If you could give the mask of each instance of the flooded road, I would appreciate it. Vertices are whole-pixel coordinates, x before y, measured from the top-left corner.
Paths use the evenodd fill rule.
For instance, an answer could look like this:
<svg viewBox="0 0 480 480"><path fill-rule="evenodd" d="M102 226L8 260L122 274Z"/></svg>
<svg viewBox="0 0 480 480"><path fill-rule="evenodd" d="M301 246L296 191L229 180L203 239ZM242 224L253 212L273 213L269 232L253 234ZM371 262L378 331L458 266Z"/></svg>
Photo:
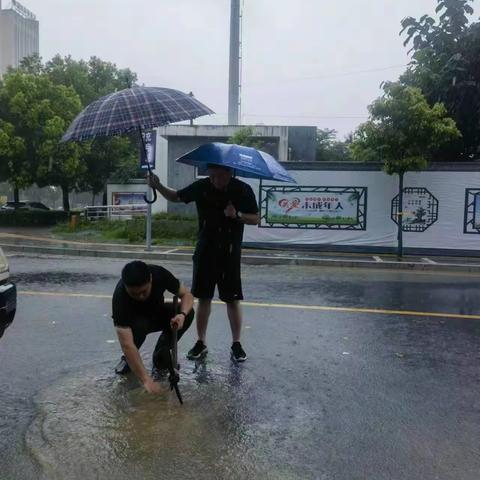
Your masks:
<svg viewBox="0 0 480 480"><path fill-rule="evenodd" d="M477 480L480 469L480 321L459 315L480 315L480 277L400 272L355 271L297 267L244 267L245 296L243 341L249 358L243 365L233 364L229 358L230 336L224 305L214 304L209 327L209 355L204 362L189 362L184 355L195 341L194 327L180 340L181 388L185 403L182 407L171 392L156 398L144 393L132 375L119 377L112 371L121 353L111 321L110 297L124 261L13 256L9 260L20 291L17 318L0 342L0 466L2 479L322 479L434 479ZM164 264L189 285L190 264ZM148 369L156 336L150 335L141 351ZM423 317L423 312L444 312L453 317ZM362 313L355 308L384 309L383 313ZM346 307L353 311L336 311L327 307Z"/></svg>

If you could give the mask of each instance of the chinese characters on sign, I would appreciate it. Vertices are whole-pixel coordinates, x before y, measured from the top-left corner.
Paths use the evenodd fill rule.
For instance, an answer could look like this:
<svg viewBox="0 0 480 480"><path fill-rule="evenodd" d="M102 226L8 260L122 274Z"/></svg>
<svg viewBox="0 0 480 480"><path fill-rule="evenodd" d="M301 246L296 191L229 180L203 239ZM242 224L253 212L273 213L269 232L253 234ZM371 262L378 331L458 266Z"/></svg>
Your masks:
<svg viewBox="0 0 480 480"><path fill-rule="evenodd" d="M362 230L366 229L366 205L367 189L363 187L286 187L261 185L261 205L262 221L261 226L265 228L312 228Z"/></svg>
<svg viewBox="0 0 480 480"><path fill-rule="evenodd" d="M147 154L147 158L145 155L145 150L141 147L140 158L140 166L142 170L148 169L147 161L153 171L155 168L156 144L156 131L148 131L143 133L142 133L144 140L145 147Z"/></svg>
<svg viewBox="0 0 480 480"><path fill-rule="evenodd" d="M403 193L403 217L402 230L406 232L423 232L438 220L438 211L439 201L425 188L404 188ZM392 199L391 217L394 222L398 224L399 208L399 194Z"/></svg>

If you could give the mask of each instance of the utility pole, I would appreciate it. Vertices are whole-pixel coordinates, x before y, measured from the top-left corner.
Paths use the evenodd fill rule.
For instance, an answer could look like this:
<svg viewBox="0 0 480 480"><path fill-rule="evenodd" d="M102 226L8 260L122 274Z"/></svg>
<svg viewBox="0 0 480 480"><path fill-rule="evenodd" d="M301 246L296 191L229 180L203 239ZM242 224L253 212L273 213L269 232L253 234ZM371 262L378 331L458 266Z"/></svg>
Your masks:
<svg viewBox="0 0 480 480"><path fill-rule="evenodd" d="M228 113L228 125L236 125L240 124L239 111L240 113L240 28L241 24L240 1L242 0L231 0L230 34L230 53L229 76L229 90Z"/></svg>

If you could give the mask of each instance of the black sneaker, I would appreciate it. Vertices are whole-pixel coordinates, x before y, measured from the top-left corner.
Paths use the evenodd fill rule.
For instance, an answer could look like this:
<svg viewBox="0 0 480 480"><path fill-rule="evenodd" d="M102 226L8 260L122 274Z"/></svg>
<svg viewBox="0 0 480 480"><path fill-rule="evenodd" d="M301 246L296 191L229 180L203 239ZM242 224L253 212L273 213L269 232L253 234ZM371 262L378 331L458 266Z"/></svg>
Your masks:
<svg viewBox="0 0 480 480"><path fill-rule="evenodd" d="M233 359L238 362L243 362L248 358L245 351L243 349L240 342L234 342L232 345L231 350L231 354Z"/></svg>
<svg viewBox="0 0 480 480"><path fill-rule="evenodd" d="M191 360L195 360L200 358L206 355L208 352L207 346L200 340L198 340L192 349L188 351L187 356L187 358Z"/></svg>
<svg viewBox="0 0 480 480"><path fill-rule="evenodd" d="M119 362L116 366L115 369L115 373L121 375L129 373L131 370L126 360L125 356L122 356Z"/></svg>

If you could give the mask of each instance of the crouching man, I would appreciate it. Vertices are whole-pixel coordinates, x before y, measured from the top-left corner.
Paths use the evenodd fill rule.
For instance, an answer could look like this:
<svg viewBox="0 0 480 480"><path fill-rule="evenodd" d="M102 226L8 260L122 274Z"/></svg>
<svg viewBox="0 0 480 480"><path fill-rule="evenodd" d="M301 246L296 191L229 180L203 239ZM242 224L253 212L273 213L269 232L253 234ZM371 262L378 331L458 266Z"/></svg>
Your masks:
<svg viewBox="0 0 480 480"><path fill-rule="evenodd" d="M139 352L140 347L144 342L148 334L161 331L153 353L153 366L158 370L168 369L170 362L171 333L173 325L177 326L179 339L190 326L194 318L193 304L194 300L192 295L186 287L171 273L161 266L149 265L141 261L134 261L125 265L122 271L121 277L115 289L112 300L112 316L120 344L124 355L115 369L116 373L121 374L133 371L148 392L157 394L167 390L147 372ZM164 294L166 290L180 298L180 313L174 314L172 302L165 303Z"/></svg>

